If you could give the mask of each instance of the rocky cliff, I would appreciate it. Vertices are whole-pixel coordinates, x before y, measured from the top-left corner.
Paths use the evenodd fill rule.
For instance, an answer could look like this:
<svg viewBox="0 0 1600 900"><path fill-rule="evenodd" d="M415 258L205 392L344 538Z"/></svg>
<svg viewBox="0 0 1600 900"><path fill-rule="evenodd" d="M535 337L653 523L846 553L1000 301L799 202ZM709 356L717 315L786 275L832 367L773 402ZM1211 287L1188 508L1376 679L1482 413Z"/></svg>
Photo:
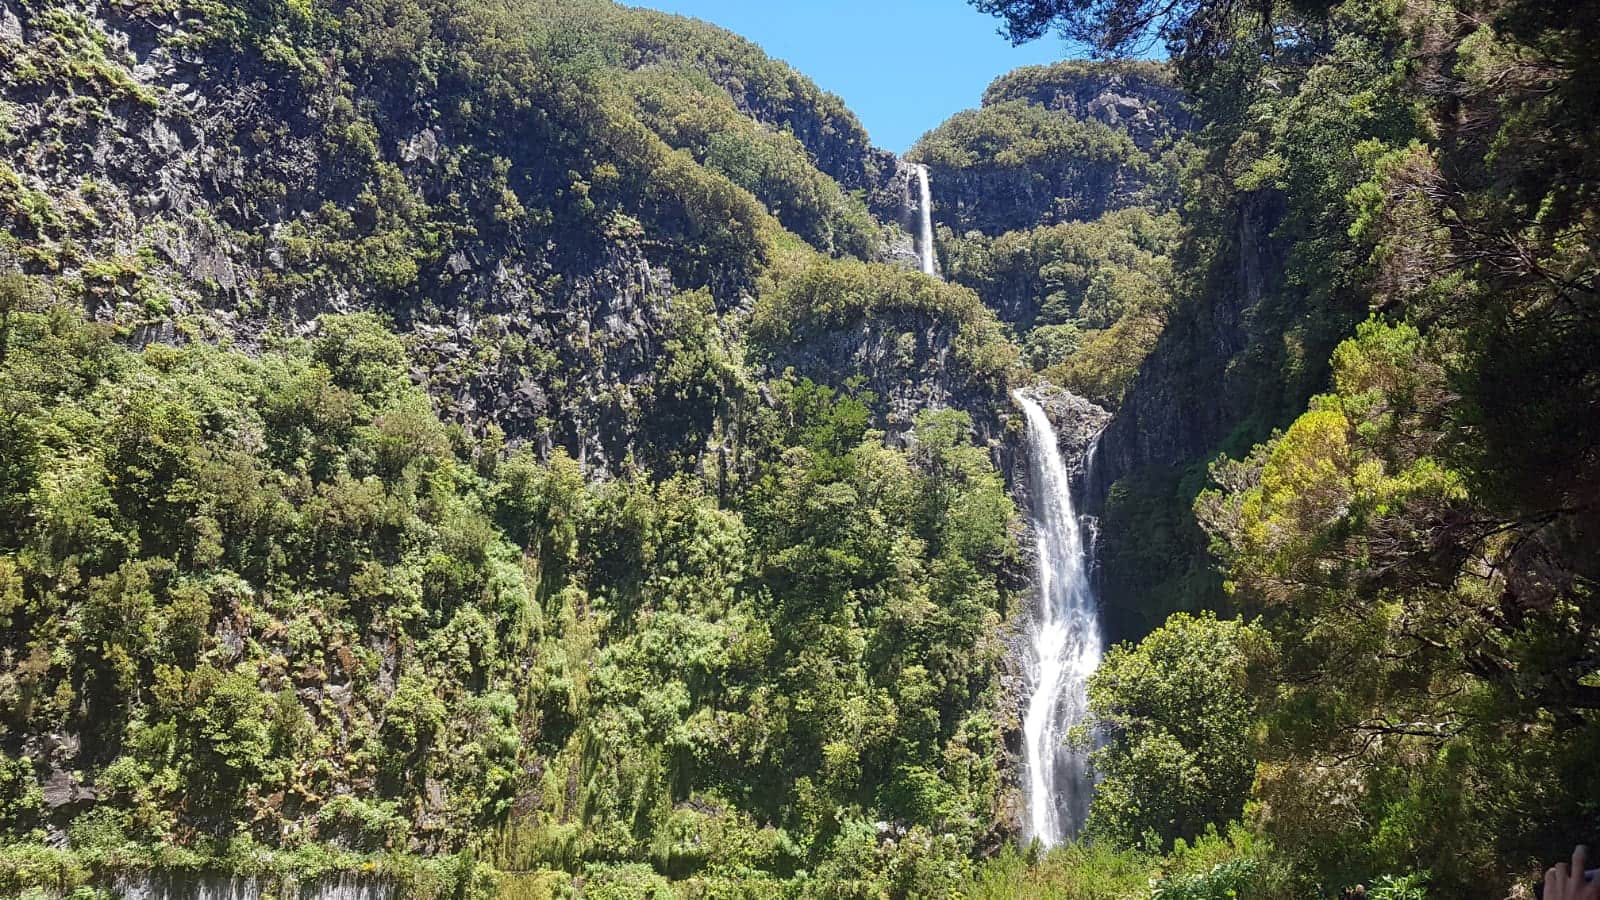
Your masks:
<svg viewBox="0 0 1600 900"><path fill-rule="evenodd" d="M959 113L922 138L909 156L929 166L936 196L936 220L959 236L973 230L992 235L1056 223L1093 219L1110 210L1134 206L1169 206L1176 198L1176 162L1171 153L1190 124L1180 105L1181 94L1163 65L1152 63L1095 63L1076 61L1053 66L1022 68L995 81L986 92L981 108Z"/></svg>
<svg viewBox="0 0 1600 900"><path fill-rule="evenodd" d="M1202 301L1179 304L1161 338L1134 380L1102 442L1101 489L1144 467L1184 466L1207 456L1252 415L1265 414L1272 398L1263 397L1261 365L1275 335L1260 329L1270 279L1280 278L1287 247L1271 235L1283 212L1280 201L1269 193L1245 197L1236 210L1228 261L1218 267Z"/></svg>
<svg viewBox="0 0 1600 900"><path fill-rule="evenodd" d="M1137 638L1160 624L1174 609L1228 608L1219 573L1191 508L1197 495L1209 485L1208 465L1221 454L1239 459L1302 410L1307 399L1327 384L1329 353L1367 312L1359 297L1307 297L1305 288L1289 277L1295 241L1284 224L1290 215L1281 193L1265 189L1230 197L1221 211L1226 235L1200 281L1177 297L1160 337L1132 380L1100 443L1100 461L1086 490L1087 509L1101 519L1101 594L1112 639Z"/></svg>
<svg viewBox="0 0 1600 900"><path fill-rule="evenodd" d="M563 446L593 470L613 469L626 458L661 467L706 445L718 405L677 403L668 375L697 341L732 346L780 227L792 224L817 238L819 251L892 258L909 199L898 160L875 148L843 104L752 45L702 23L602 3L554 4L529 22L496 21L480 8L461 21L396 20L367 31L361 6L346 7L347 29L321 12L251 19L231 13L197 18L185 5L18 4L3 0L0 16L0 221L19 241L5 255L140 342L209 339L258 347L278 334L306 334L322 312L376 311L404 332L423 382L446 414L480 433L492 428L546 450ZM707 148L681 120L670 131L653 104L698 77L724 92L692 95L734 141ZM777 156L781 169L744 178L746 161ZM525 78L515 85L487 79L485 60ZM498 37L507 28L531 31L536 52ZM889 227L850 206L858 192ZM588 60L597 53L609 66L596 74ZM786 210L777 223L762 205Z"/></svg>
<svg viewBox="0 0 1600 900"><path fill-rule="evenodd" d="M998 78L984 91L983 106L991 106L1017 100L1063 112L1079 120L1095 120L1129 135L1141 150L1149 152L1191 128L1192 119L1183 105L1184 96L1168 65L1145 61L1100 61L1068 60L1045 66L1025 66Z"/></svg>

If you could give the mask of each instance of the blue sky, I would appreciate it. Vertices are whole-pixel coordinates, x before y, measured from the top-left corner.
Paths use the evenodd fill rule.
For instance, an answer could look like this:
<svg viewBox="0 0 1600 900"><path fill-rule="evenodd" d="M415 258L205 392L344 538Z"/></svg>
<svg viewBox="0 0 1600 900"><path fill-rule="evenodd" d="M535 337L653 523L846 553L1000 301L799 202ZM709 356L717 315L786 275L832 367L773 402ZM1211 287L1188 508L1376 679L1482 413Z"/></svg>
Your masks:
<svg viewBox="0 0 1600 900"><path fill-rule="evenodd" d="M977 106L985 87L993 78L1022 65L1052 62L1073 55L1061 40L1046 38L1015 49L997 33L998 20L975 11L965 0L623 0L629 3L703 19L759 43L769 55L785 60L827 90L840 95L863 122L876 145L901 153L954 112Z"/></svg>

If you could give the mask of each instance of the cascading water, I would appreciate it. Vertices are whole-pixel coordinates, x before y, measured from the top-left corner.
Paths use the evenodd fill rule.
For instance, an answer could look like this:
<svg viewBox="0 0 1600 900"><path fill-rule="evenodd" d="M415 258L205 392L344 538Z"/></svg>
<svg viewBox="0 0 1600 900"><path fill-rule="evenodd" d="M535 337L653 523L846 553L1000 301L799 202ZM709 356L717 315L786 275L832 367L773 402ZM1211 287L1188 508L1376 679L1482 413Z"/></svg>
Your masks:
<svg viewBox="0 0 1600 900"><path fill-rule="evenodd" d="M261 880L252 876L237 876L219 873L160 872L123 876L110 893L121 900L260 900L263 892Z"/></svg>
<svg viewBox="0 0 1600 900"><path fill-rule="evenodd" d="M932 221L932 202L928 171L927 166L918 164L915 168L919 184L920 224L918 246L921 271L925 274L932 276L937 275L934 247L934 235Z"/></svg>
<svg viewBox="0 0 1600 900"><path fill-rule="evenodd" d="M264 896L274 896L296 900L394 900L400 895L397 886L388 880L345 873L329 875L304 883L288 880L275 884L270 879L214 873L169 872L124 875L110 893L121 900L260 900Z"/></svg>
<svg viewBox="0 0 1600 900"><path fill-rule="evenodd" d="M1088 549L1072 502L1070 477L1060 452L1056 431L1038 403L1019 392L1013 397L1025 413L1030 464L1032 520L1037 540L1038 603L1028 636L1027 683L1029 694L1023 722L1027 801L1029 817L1026 837L1051 847L1075 835L1086 818L1092 785L1087 771L1087 751L1065 744L1068 731L1085 720L1087 713L1087 681L1100 662L1102 645L1087 564Z"/></svg>

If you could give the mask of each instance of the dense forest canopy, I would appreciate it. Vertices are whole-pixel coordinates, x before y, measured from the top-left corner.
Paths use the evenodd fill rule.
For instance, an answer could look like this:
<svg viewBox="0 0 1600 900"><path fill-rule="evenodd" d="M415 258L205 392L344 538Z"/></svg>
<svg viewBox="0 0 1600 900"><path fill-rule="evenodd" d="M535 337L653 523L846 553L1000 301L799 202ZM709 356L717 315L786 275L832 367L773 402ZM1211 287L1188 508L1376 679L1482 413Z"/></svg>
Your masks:
<svg viewBox="0 0 1600 900"><path fill-rule="evenodd" d="M1169 61L1074 60L1003 75L975 108L932 128L903 161L875 148L845 105L755 46L704 23L598 0L157 0L123 3L0 2L0 894L43 897L198 896L220 884L307 898L331 884L419 897L1388 897L1528 896L1543 866L1600 837L1600 366L1600 221L1600 6L1513 0L976 0L1016 40L1060 32L1103 58L1167 47ZM1108 653L1087 687L1091 724L1074 732L1099 780L1081 840L1051 850L1021 845L1019 637L1032 602L1027 470L1012 389L1056 398L1063 438L1085 446L1110 414L1077 487L1091 513ZM916 272L913 218L931 214L942 281ZM931 173L934 208L918 210L911 165Z"/></svg>
<svg viewBox="0 0 1600 900"><path fill-rule="evenodd" d="M1235 458L1218 461L1194 509L1224 567L1230 603L1265 626L1274 646L1252 665L1273 688L1257 694L1261 730L1249 821L1306 882L1347 883L1379 867L1419 872L1444 896L1475 896L1507 889L1497 872L1532 871L1564 841L1593 840L1598 822L1593 753L1600 612L1596 605L1598 448L1590 432L1600 400L1600 378L1584 349L1596 339L1594 50L1600 27L1594 4L1216 4L988 3L1019 39L1054 28L1114 53L1151 34L1167 40L1200 129L1179 266L1189 273L1157 355L1222 283L1218 275L1257 254L1226 230L1270 203L1281 285L1259 281L1255 328L1294 338L1298 368L1332 366L1303 415L1283 419L1284 398L1265 398L1219 446ZM1285 426L1245 454L1237 440L1281 422ZM1280 350L1257 385L1284 378Z"/></svg>

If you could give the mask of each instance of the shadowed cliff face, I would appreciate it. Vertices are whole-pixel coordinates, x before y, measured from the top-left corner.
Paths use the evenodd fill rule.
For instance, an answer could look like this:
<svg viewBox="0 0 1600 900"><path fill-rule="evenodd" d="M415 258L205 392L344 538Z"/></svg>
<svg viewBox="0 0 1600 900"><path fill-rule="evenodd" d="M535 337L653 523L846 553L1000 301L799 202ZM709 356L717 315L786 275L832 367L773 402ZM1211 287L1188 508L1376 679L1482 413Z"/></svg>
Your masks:
<svg viewBox="0 0 1600 900"><path fill-rule="evenodd" d="M911 312L883 314L850 326L814 331L781 352L780 365L816 382L839 386L859 375L861 387L875 396L882 424L892 440L904 443L917 413L924 409L954 407L976 412L979 418L974 422L985 439L997 438L1004 407L997 403L1003 396L1002 386L970 377L954 356L955 327L952 323Z"/></svg>
<svg viewBox="0 0 1600 900"><path fill-rule="evenodd" d="M1235 211L1231 247L1215 268L1203 302L1179 302L1100 438L1097 466L1085 486L1084 507L1100 521L1098 582L1108 640L1136 640L1160 625L1174 608L1227 607L1205 536L1190 511L1195 495L1207 485L1206 466L1224 446L1232 453L1245 453L1273 415L1288 416L1293 403L1314 391L1323 370L1306 371L1292 383L1274 369L1283 341L1283 324L1265 304L1269 279L1281 278L1286 245L1271 234L1284 213L1281 198L1265 192L1244 198Z"/></svg>
<svg viewBox="0 0 1600 900"><path fill-rule="evenodd" d="M1260 360L1252 361L1276 336L1251 330L1251 318L1264 299L1269 279L1280 278L1286 247L1271 234L1283 212L1279 198L1265 193L1245 198L1237 210L1231 260L1218 268L1206 302L1181 304L1156 347L1135 378L1102 443L1102 488L1143 467L1183 465L1204 456L1262 404ZM1199 385L1208 385L1206 402L1196 402Z"/></svg>
<svg viewBox="0 0 1600 900"><path fill-rule="evenodd" d="M1109 159L1076 159L1064 155L1037 167L1021 168L991 166L955 167L931 165L929 170L936 185L936 222L959 233L975 230L992 235L1041 225L1093 219L1109 210L1139 205L1149 188L1139 170Z"/></svg>

